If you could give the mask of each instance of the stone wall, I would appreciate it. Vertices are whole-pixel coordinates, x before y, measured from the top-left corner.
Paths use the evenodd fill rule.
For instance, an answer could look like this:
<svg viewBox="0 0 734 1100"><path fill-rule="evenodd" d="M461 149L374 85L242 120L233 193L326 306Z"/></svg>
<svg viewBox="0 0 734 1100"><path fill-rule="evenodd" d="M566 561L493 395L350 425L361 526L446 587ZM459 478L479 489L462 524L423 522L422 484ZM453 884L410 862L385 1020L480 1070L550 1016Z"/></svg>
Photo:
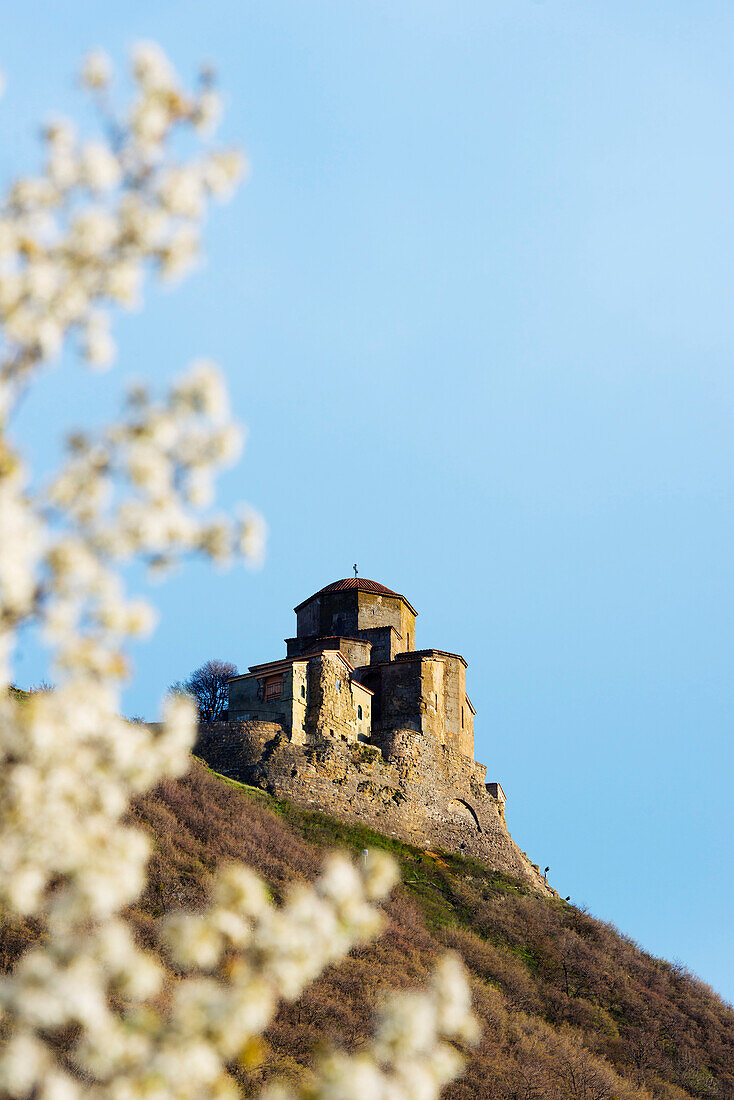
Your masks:
<svg viewBox="0 0 734 1100"><path fill-rule="evenodd" d="M263 760L266 745L286 736L283 726L277 723L258 721L230 721L215 723L200 727L197 741L193 752L220 774L241 781L249 782L246 777L254 766Z"/></svg>
<svg viewBox="0 0 734 1100"><path fill-rule="evenodd" d="M392 660L398 654L415 649L415 614L402 597L351 589L320 593L297 608L297 639L286 639L289 655L297 655L317 646L321 649L323 639L335 636L367 640L373 647L371 661ZM353 665L367 664L370 659L368 655L365 660L352 660Z"/></svg>
<svg viewBox="0 0 734 1100"><path fill-rule="evenodd" d="M362 685L352 681L349 668L341 658L342 649L326 649L311 658L264 666L251 674L234 678L229 682L229 717L234 722L260 721L277 724L294 743L299 744L327 737L351 741L369 739L372 720L372 693ZM277 684L279 694L272 696L268 694L268 684Z"/></svg>
<svg viewBox="0 0 734 1100"><path fill-rule="evenodd" d="M373 710L375 730L409 728L421 732L436 743L455 748L472 761L474 754L474 716L466 694L465 674L466 666L462 657L436 650L422 650L399 655L395 661L383 663L358 670L357 677L375 692L376 700Z"/></svg>
<svg viewBox="0 0 734 1100"><path fill-rule="evenodd" d="M400 642L398 652L406 652L415 648L415 614L402 598L364 591L357 591L358 611L358 630L363 631L373 630L379 627L390 627L399 634Z"/></svg>
<svg viewBox="0 0 734 1100"><path fill-rule="evenodd" d="M353 741L369 733L371 722L371 694L359 686L355 689L351 682L348 669L333 651L325 651L319 655L310 659L307 668L307 701L305 721L305 740L310 743L326 738ZM358 718L358 707L362 707L362 718Z"/></svg>
<svg viewBox="0 0 734 1100"><path fill-rule="evenodd" d="M420 733L422 691L420 671L420 659L405 659L379 665L380 716L379 723L374 724L377 729L395 729L408 728Z"/></svg>
<svg viewBox="0 0 734 1100"><path fill-rule="evenodd" d="M299 637L286 639L287 653L288 657L308 654L329 649L338 650L345 656L354 667L370 664L370 656L371 646L370 641L362 638L352 638L337 636L316 638L312 637L300 638Z"/></svg>
<svg viewBox="0 0 734 1100"><path fill-rule="evenodd" d="M360 634L371 646L370 661L363 664L371 663L373 664L391 660L403 650L402 636L394 627L388 626L361 629ZM357 663L353 662L356 668Z"/></svg>
<svg viewBox="0 0 734 1100"><path fill-rule="evenodd" d="M235 720L259 720L278 723L286 730L291 731L294 741L303 741L306 709L306 661L289 663L261 675L255 674L233 678L229 683L229 714ZM280 695L269 699L265 689L266 682L280 680Z"/></svg>
<svg viewBox="0 0 734 1100"><path fill-rule="evenodd" d="M297 637L344 635L357 638L359 628L357 590L338 591L325 592L315 596L297 609Z"/></svg>
<svg viewBox="0 0 734 1100"><path fill-rule="evenodd" d="M527 882L540 893L551 894L540 873L513 841L504 820L504 806L484 786L485 768L470 762L456 749L433 745L412 729L392 730L377 745L327 736L310 738L302 745L292 743L282 728L275 724L231 723L210 728L197 747L197 753L217 771L338 819L359 822L423 848L463 851Z"/></svg>
<svg viewBox="0 0 734 1100"><path fill-rule="evenodd" d="M367 741L371 738L372 715L372 703L373 697L371 692L353 679L350 683L356 716L356 727L358 740Z"/></svg>

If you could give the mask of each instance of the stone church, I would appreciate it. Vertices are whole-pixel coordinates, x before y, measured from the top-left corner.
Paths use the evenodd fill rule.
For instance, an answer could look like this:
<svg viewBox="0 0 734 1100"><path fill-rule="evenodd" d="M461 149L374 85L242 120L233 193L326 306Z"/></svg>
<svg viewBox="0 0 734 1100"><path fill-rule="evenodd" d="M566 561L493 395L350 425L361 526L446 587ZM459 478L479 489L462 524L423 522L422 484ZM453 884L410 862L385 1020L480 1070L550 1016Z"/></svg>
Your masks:
<svg viewBox="0 0 734 1100"><path fill-rule="evenodd" d="M230 679L228 721L203 732L197 752L220 772L343 819L362 821L378 830L421 846L470 853L550 894L539 870L510 838L505 821L505 795L499 782L486 783L486 767L474 760L474 708L466 690L466 662L462 656L434 648L416 649L416 611L406 597L374 581L357 576L332 582L296 606L296 636L286 639L286 657L248 667L248 672Z"/></svg>

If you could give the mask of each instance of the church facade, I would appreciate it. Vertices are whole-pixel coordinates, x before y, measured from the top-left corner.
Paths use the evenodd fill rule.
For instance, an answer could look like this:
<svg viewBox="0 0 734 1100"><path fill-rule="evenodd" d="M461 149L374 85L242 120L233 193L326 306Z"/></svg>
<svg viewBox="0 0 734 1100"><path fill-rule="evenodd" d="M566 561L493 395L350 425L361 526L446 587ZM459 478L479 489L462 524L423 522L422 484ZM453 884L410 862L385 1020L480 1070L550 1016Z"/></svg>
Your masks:
<svg viewBox="0 0 734 1100"><path fill-rule="evenodd" d="M292 742L303 744L313 737L328 736L379 744L383 734L406 728L461 752L469 761L474 759L474 709L465 689L466 662L462 656L435 649L415 650L416 611L404 596L366 578L354 577L332 583L296 606L297 636L286 639L287 657L250 667L249 672L230 681L229 715L232 720L260 720L280 722Z"/></svg>

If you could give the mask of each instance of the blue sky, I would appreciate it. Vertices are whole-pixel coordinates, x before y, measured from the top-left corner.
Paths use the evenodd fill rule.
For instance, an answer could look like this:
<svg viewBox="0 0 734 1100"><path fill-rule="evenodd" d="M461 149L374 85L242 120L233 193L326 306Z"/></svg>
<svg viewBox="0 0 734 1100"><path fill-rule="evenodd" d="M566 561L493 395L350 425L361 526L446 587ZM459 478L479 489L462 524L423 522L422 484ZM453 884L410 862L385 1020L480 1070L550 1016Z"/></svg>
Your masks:
<svg viewBox="0 0 734 1100"><path fill-rule="evenodd" d="M156 592L163 623L139 658L127 712L154 717L165 686L213 655L246 665L278 656L294 626L293 605L352 568L406 594L419 611L418 643L463 652L477 718L477 755L508 792L512 833L558 888L656 953L682 961L733 1000L732 750L734 282L734 9L724 1L460 0L121 2L26 0L4 24L0 60L10 86L0 106L2 176L34 164L34 128L53 108L79 114L82 99L69 78L82 51L100 44L120 59L133 40L155 37L190 75L202 58L216 60L229 105L224 135L245 145L253 163L252 181L208 225L208 264L174 293L153 291L145 313L120 322L121 370L102 379L65 367L25 407L17 431L46 463L65 427L113 411L126 373L168 378L196 354L211 354L227 369L236 409L251 431L246 455L222 483L225 505L244 498L263 510L270 527L269 553L262 571L219 574L194 565ZM19 683L42 677L38 654L28 645L17 662Z"/></svg>

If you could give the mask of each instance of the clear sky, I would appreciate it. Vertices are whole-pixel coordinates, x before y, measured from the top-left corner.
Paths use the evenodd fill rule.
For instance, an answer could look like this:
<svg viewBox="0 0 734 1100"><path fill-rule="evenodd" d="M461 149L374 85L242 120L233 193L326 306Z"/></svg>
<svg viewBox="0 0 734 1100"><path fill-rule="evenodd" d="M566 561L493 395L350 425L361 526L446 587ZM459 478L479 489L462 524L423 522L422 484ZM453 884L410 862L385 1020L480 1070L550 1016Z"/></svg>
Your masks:
<svg viewBox="0 0 734 1100"><path fill-rule="evenodd" d="M0 109L2 175L34 164L33 128L53 108L78 113L81 100L69 77L82 51L99 44L118 57L140 36L158 39L187 74L204 58L216 61L230 107L223 135L245 144L253 164L252 181L208 225L209 263L174 293L153 292L147 311L120 324L121 370L100 380L73 367L51 374L46 392L26 404L18 431L48 461L63 427L113 411L125 372L168 377L196 354L211 354L228 370L237 413L251 428L245 459L222 483L225 504L245 497L264 512L271 530L263 571L220 574L192 566L156 593L163 623L139 659L127 713L154 717L166 685L215 655L245 666L283 654L295 603L352 568L404 593L419 611L417 643L462 652L469 662L468 689L477 710L477 756L508 793L512 833L562 893L618 926L652 952L682 961L734 1000L732 750L734 385L734 9L728 0L371 0L23 1L3 23L0 63L10 82ZM41 678L38 656L29 644L17 664L21 685Z"/></svg>

